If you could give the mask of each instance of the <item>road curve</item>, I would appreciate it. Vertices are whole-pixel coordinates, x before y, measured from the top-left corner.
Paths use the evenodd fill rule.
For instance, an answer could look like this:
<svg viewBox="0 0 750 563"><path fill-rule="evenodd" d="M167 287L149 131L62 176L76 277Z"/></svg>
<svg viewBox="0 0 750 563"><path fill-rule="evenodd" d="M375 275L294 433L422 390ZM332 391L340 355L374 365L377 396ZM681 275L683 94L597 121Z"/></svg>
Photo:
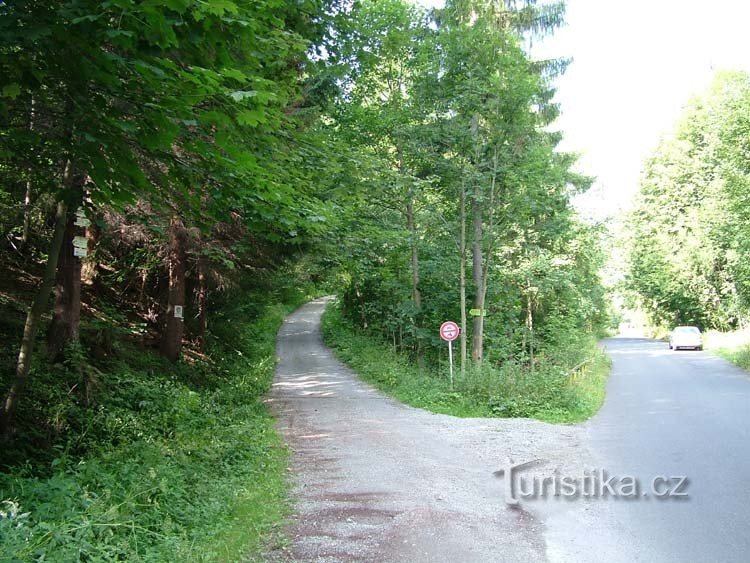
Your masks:
<svg viewBox="0 0 750 563"><path fill-rule="evenodd" d="M269 401L292 453L290 472L294 483L295 514L287 530L291 544L266 555L269 561L364 562L643 561L748 561L750 550L748 495L745 480L750 473L750 380L746 373L705 352L670 352L664 343L641 339L609 339L605 345L614 362L607 399L601 411L584 425L556 426L525 419L458 419L407 407L380 394L336 360L322 342L318 322L328 300L320 299L305 305L287 318L278 335L277 353L280 359ZM506 505L504 481L493 474L510 459L516 462L540 460L533 476L577 476L598 470L637 479L646 496L619 498L595 496L524 498L516 508ZM687 497L657 500L650 489L654 476L688 477Z"/></svg>
<svg viewBox="0 0 750 563"><path fill-rule="evenodd" d="M410 408L380 394L336 360L322 342L318 323L327 300L321 298L306 305L288 317L278 335L277 353L280 360L269 401L279 420L279 428L293 452L290 469L295 481L296 513L288 532L292 544L267 556L269 560L337 562L353 561L460 562L546 561L546 550L540 523L525 509L511 509L503 502L503 481L492 474L510 457L522 461L536 459L554 450L556 463L563 464L580 459L580 429L568 427L557 427L530 420L459 419Z"/></svg>

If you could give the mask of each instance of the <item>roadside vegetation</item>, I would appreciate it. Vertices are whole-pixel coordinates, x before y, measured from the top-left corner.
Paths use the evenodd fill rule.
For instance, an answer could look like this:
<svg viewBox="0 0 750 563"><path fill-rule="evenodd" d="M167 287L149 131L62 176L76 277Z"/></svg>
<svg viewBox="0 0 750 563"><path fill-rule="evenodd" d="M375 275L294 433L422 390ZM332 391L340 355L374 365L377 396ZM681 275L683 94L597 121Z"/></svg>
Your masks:
<svg viewBox="0 0 750 563"><path fill-rule="evenodd" d="M245 289L240 300L230 300L216 312L223 322L213 330L207 355L173 363L137 344L126 329L111 321L92 321L82 335L80 346L86 351L97 344L103 330L112 338L107 359L87 361L89 391L82 393L80 367L72 357L62 364L37 363L23 410L17 422L25 440L3 451L0 479L0 542L4 560L27 561L238 561L281 539L280 524L288 512L285 477L286 453L262 399L270 384L275 364L275 336L284 315L310 296L296 290L278 291L279 279L274 284ZM6 302L2 303L2 338L9 338L23 317Z"/></svg>
<svg viewBox="0 0 750 563"><path fill-rule="evenodd" d="M397 351L385 340L354 326L342 317L340 304L333 303L323 316L323 333L326 343L333 348L337 356L367 381L386 393L409 405L439 413L462 417L528 417L554 423L570 423L585 420L597 412L605 397L605 389L611 362L592 336L583 336L576 342L568 341L564 347L538 359L533 370L518 361L508 361L500 365L485 364L477 368L472 367L463 375L456 369L452 385L447 364L447 349L441 357L438 365L428 368L418 366L413 359Z"/></svg>
<svg viewBox="0 0 750 563"><path fill-rule="evenodd" d="M335 3L313 0L298 2L213 1L103 2L96 0L53 0L42 2L0 2L0 389L0 559L8 561L235 561L253 557L263 542L273 541L286 509L285 451L261 400L273 375L275 334L284 313L304 299L311 268L304 272L292 267L327 229L334 157L317 122L329 96L314 88L324 82L307 56L325 40Z"/></svg>
<svg viewBox="0 0 750 563"><path fill-rule="evenodd" d="M678 325L696 325L704 331L713 330L729 332L747 327L750 320L750 208L748 202L750 171L747 156L750 149L750 76L745 72L719 72L708 90L689 103L671 135L665 137L645 165L635 207L627 219L625 241L628 252L628 270L625 287L635 304L647 313L652 324L669 330Z"/></svg>
<svg viewBox="0 0 750 563"><path fill-rule="evenodd" d="M646 163L636 204L627 221L625 243L628 253L628 272L624 287L632 303L646 312L657 336L666 338L676 325L697 325L704 333L704 347L745 369L750 369L750 335L747 328L750 317L750 214L747 195L750 184L750 169L747 158L750 135L747 116L750 111L750 76L745 72L719 72L705 93L695 97L685 109L672 134L664 139Z"/></svg>
<svg viewBox="0 0 750 563"><path fill-rule="evenodd" d="M562 22L562 5L528 5L521 14L497 3L458 1L431 17L400 2L362 2L349 21L353 30L380 28L378 37L360 46L362 64L348 76L348 103L336 108L341 137L360 146L364 174L385 179L359 194L338 218L342 236L335 241L334 257L340 273L340 307L325 320L329 341L354 369L404 401L431 409L466 416L531 416L549 420L572 421L589 417L602 401L604 363L594 339L613 322L600 272L605 260L603 226L581 221L570 203L573 195L589 188L591 180L574 172L576 156L557 150L562 134L549 130L558 113L550 80L564 70L566 61L532 61L523 47L523 38L553 32ZM454 342L456 377L452 389L447 379L446 348L437 330L448 319L460 325L460 338ZM584 368L595 375L572 384L570 371L578 364L593 358Z"/></svg>
<svg viewBox="0 0 750 563"><path fill-rule="evenodd" d="M704 336L704 348L711 351L724 358L745 370L750 372L750 331L746 329L730 332L708 331Z"/></svg>

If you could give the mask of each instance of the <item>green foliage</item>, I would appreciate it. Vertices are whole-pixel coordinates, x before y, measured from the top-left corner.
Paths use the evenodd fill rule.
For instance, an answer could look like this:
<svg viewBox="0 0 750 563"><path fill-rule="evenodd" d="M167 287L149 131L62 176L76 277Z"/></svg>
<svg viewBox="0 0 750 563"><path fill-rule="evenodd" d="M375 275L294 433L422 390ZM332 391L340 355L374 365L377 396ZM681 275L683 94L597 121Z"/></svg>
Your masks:
<svg viewBox="0 0 750 563"><path fill-rule="evenodd" d="M299 162L305 143L321 148L301 133L301 120L286 108L299 102L303 79L301 67L312 41L321 41L327 4L319 0L299 2L249 1L102 2L98 0L59 0L0 4L0 91L4 96L0 110L0 154L6 155L0 174L11 186L31 182L35 200L39 194L75 197L63 189L61 178L66 165L88 177L87 196L93 206L109 205L118 209L141 198L149 202L152 213L166 208L203 227L238 213L260 236L283 241L320 226L308 217L322 215L309 183L311 168Z"/></svg>
<svg viewBox="0 0 750 563"><path fill-rule="evenodd" d="M555 150L561 136L546 129L556 115L545 64L532 63L522 49L519 33L548 31L560 24L560 6L545 9L528 2L518 9L504 4L465 1L448 3L445 9L426 15L403 1L354 3L347 26L346 55L357 62L345 77L346 93L330 113L336 136L346 138L348 151L359 167L347 180L354 188L341 200L341 213L331 231L330 255L344 272L342 297L346 317L359 326L376 328L401 351L435 363L441 346L435 330L446 318L460 319L459 297L461 206L469 213L468 243L480 246L487 274L486 356L499 364L508 360L525 362L561 332L594 333L607 323L606 297L598 276L604 257L600 246L601 229L578 222L569 204L570 195L590 182L570 171L575 157ZM469 282L467 297L471 301L481 289ZM478 233L471 221L482 225Z"/></svg>
<svg viewBox="0 0 750 563"><path fill-rule="evenodd" d="M704 334L704 347L745 370L750 372L750 333L747 329L730 332L709 331Z"/></svg>
<svg viewBox="0 0 750 563"><path fill-rule="evenodd" d="M14 271L14 280L38 277L37 259L45 255L50 210L57 198L85 199L100 238L91 264L97 273L85 293L80 345L69 346L64 363L52 365L38 356L16 416L19 434L0 478L2 548L20 560L238 560L283 513L283 453L259 399L268 387L273 367L274 337L284 309L274 304L297 302L301 289L324 286L341 295L348 319L370 331L360 335L342 320L326 322L342 354L385 389L408 401L442 412L476 416L533 416L553 420L576 420L592 414L601 399L604 365L590 338L607 316L597 270L602 260L597 229L578 222L568 202L588 181L570 171L575 157L556 151L560 136L547 128L557 114L548 80L564 62L532 63L522 48L524 34L545 34L561 24L561 5L450 0L445 9L427 13L404 1L155 0L0 2L0 228L6 240L18 241L24 216L32 220L31 244ZM444 349L434 330L445 318L458 318L459 224L468 209L481 227L471 235L484 252L488 274L486 365L449 384L445 376ZM175 365L165 363L149 352L163 322L167 282L165 241L169 225L177 216L186 228L187 278L186 327L185 358ZM307 253L294 270L281 270L289 283L266 283L268 273L301 251ZM598 357L588 376L574 381L568 370L587 357ZM3 341L16 342L22 325L11 318ZM2 375L6 386L14 357L4 349ZM74 190L67 180L71 171L88 181ZM372 334L385 334L386 345L373 344ZM427 360L416 373L408 359Z"/></svg>
<svg viewBox="0 0 750 563"><path fill-rule="evenodd" d="M686 110L672 137L665 139L646 164L638 200L627 226L630 270L627 285L657 325L689 324L725 330L743 325L747 320L750 295L750 272L747 267L750 242L747 189L750 184L750 168L747 161L750 105L750 77L745 73L722 73L717 75L711 89L702 97L694 99Z"/></svg>
<svg viewBox="0 0 750 563"><path fill-rule="evenodd" d="M486 363L477 369L471 368L463 377L457 373L452 387L448 375L446 351L437 369L422 369L370 331L363 331L353 326L341 316L340 306L330 306L323 317L323 332L325 340L335 351L337 356L366 380L385 392L408 404L435 412L463 417L530 417L552 422L577 422L592 416L602 404L610 365L608 358L591 337L576 338L570 335L536 365L534 371L511 360L494 367Z"/></svg>
<svg viewBox="0 0 750 563"><path fill-rule="evenodd" d="M4 556L13 560L88 561L221 561L241 559L274 538L276 527L287 511L285 474L286 452L273 428L273 421L260 400L269 387L275 363L275 335L285 314L308 296L284 283L275 283L287 304L283 305L267 290L245 293L245 299L230 301L221 311L207 361L174 365L119 340L118 353L92 381L88 401L76 386L83 386L76 363L47 367L39 365L21 413L32 420L47 420L60 436L51 450L25 451L3 461L10 471L0 474L0 536Z"/></svg>
<svg viewBox="0 0 750 563"><path fill-rule="evenodd" d="M746 344L743 346L732 348L719 348L714 350L718 355L745 370L750 372L750 344Z"/></svg>

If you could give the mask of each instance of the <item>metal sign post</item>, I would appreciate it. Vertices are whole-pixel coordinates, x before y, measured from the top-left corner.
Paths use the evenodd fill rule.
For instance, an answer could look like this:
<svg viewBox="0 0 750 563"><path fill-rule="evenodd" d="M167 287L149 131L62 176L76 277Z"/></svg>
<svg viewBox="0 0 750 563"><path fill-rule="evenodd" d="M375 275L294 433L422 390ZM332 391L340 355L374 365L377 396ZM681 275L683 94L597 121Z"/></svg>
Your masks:
<svg viewBox="0 0 750 563"><path fill-rule="evenodd" d="M449 361L449 369L450 383L451 391L453 388L453 364L452 345L452 341L448 341Z"/></svg>
<svg viewBox="0 0 750 563"><path fill-rule="evenodd" d="M453 388L453 364L452 343L458 336L460 332L459 326L454 321L445 321L440 328L440 335L442 339L448 343L449 361L450 387Z"/></svg>

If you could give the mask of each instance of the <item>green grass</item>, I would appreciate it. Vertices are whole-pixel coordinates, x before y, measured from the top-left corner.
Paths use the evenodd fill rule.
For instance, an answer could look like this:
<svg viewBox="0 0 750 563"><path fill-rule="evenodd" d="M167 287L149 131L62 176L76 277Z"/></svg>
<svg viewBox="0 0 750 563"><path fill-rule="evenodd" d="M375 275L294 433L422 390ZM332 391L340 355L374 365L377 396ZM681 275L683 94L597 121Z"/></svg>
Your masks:
<svg viewBox="0 0 750 563"><path fill-rule="evenodd" d="M704 347L745 370L750 371L750 329L731 332L708 331L704 336Z"/></svg>
<svg viewBox="0 0 750 563"><path fill-rule="evenodd" d="M118 344L117 360L111 360L98 376L93 404L85 404L75 390L76 376L63 366L37 366L21 408L42 418L62 436L41 452L42 436L31 436L25 462L18 461L0 476L0 561L253 561L269 542L283 541L280 526L289 510L286 480L287 452L261 399L271 382L275 363L275 335L284 316L306 296L299 294L283 296L287 305L248 300L227 311L214 331L211 361L173 364L124 343Z"/></svg>
<svg viewBox="0 0 750 563"><path fill-rule="evenodd" d="M337 356L366 380L382 391L407 404L434 412L461 417L528 417L556 423L568 423L582 421L593 415L603 402L611 362L591 337L570 345L576 352L563 354L570 357L568 366L548 359L542 361L533 372L522 366L509 362L500 367L485 366L480 369L470 369L463 377L456 373L452 387L447 373L420 369L403 355L395 353L390 345L354 328L342 318L338 307L330 306L323 317L323 332L326 343L333 348ZM573 375L569 369L583 358L590 358L589 362Z"/></svg>

